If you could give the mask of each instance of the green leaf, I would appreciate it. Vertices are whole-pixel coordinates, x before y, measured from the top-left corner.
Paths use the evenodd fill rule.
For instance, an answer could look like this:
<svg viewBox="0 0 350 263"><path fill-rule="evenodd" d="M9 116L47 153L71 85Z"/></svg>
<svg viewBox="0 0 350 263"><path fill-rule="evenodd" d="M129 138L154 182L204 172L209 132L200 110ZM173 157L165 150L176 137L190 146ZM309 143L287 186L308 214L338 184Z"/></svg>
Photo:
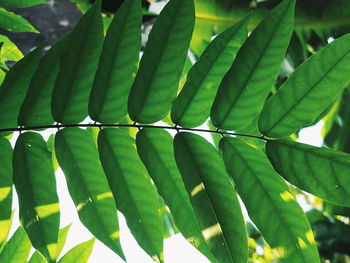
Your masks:
<svg viewBox="0 0 350 263"><path fill-rule="evenodd" d="M86 263L88 260L92 251L94 244L95 240L94 238L90 240L89 240L78 245L74 247L70 250L60 259L58 263Z"/></svg>
<svg viewBox="0 0 350 263"><path fill-rule="evenodd" d="M236 185L236 188L248 211L249 216L258 228L267 242L271 247L275 256L277 256L280 262L297 263L303 262L308 263L320 262L312 231L305 215L300 207L295 200L294 196L290 193L287 185L283 180L273 169L264 153L248 145L239 139L226 137L220 141L220 148L222 151L227 170L232 177Z"/></svg>
<svg viewBox="0 0 350 263"><path fill-rule="evenodd" d="M176 95L179 81L183 69L194 25L194 5L193 0L171 0L163 9L152 28L147 44L140 62L140 66L134 82L130 92L128 104L128 111L131 119L141 123L152 123L163 119L167 114Z"/></svg>
<svg viewBox="0 0 350 263"><path fill-rule="evenodd" d="M81 18L71 34L69 36L66 44L66 48L60 60L60 70L57 77L53 91L52 100L52 113L56 122L63 123L77 123L83 120L88 114L88 100L98 62L103 42L103 25L100 10L101 0L98 0L86 14Z"/></svg>
<svg viewBox="0 0 350 263"><path fill-rule="evenodd" d="M124 2L122 6L118 10L116 15L108 29L101 56L98 69L96 73L90 96L89 105L89 114L93 120L103 123L114 123L121 120L127 113L127 101L129 92L137 70L137 66L139 59L139 53L141 42L141 27L142 9L140 0L130 0Z"/></svg>
<svg viewBox="0 0 350 263"><path fill-rule="evenodd" d="M350 155L330 149L324 148L320 148L291 141L286 141L268 141L266 147L266 152L275 170L287 180L301 189L328 201L341 205L350 206L350 191L349 187L350 183L349 171L350 167Z"/></svg>
<svg viewBox="0 0 350 263"><path fill-rule="evenodd" d="M3 250L1 251L0 256L0 262L9 263L23 263L27 262L27 259L29 255L31 247L31 243L29 239L28 238L26 233L22 227L19 227L8 242L6 244Z"/></svg>
<svg viewBox="0 0 350 263"><path fill-rule="evenodd" d="M211 253L209 247L202 234L202 230L199 224L192 207L182 179L177 167L173 152L173 138L169 133L161 129L144 128L137 133L136 142L138 153L140 157L147 169L160 194L169 208L174 219L176 225L186 239L195 247L209 259L213 262L216 262Z"/></svg>
<svg viewBox="0 0 350 263"><path fill-rule="evenodd" d="M197 62L191 69L187 75L187 80L184 87L174 103L171 112L171 117L173 122L184 127L195 127L201 125L209 116L210 112L210 108L213 102L222 78L230 67L240 47L246 39L247 35L247 25L250 15L215 38L203 53Z"/></svg>
<svg viewBox="0 0 350 263"><path fill-rule="evenodd" d="M5 6L15 8L24 8L39 4L44 4L48 3L47 1L43 0L0 0L0 4L1 6Z"/></svg>
<svg viewBox="0 0 350 263"><path fill-rule="evenodd" d="M42 46L40 46L33 51L21 60L15 64L7 74L5 79L0 88L0 128L10 128L17 127L17 119L20 109L19 105L21 105L26 95L29 85L30 80L32 76L37 68L38 63L42 55Z"/></svg>
<svg viewBox="0 0 350 263"><path fill-rule="evenodd" d="M224 162L214 146L201 137L195 134L181 132L176 135L174 141L174 148L175 158L183 179L192 204L202 227L204 235L208 241L214 244L213 254L217 258L219 262L247 262L248 258L248 246L246 229L240 205L232 183L229 178L225 170Z"/></svg>
<svg viewBox="0 0 350 263"><path fill-rule="evenodd" d="M47 150L47 146L40 134L32 132L27 132L19 136L16 142L13 155L13 179L19 201L19 213L20 221L33 245L46 258L48 262L54 262L56 259L56 251L59 228L60 220L60 210L58 196L56 190L56 181L50 152Z"/></svg>
<svg viewBox="0 0 350 263"><path fill-rule="evenodd" d="M57 251L57 256L58 258L65 244L68 233L71 226L71 224L65 227L60 229L58 234Z"/></svg>
<svg viewBox="0 0 350 263"><path fill-rule="evenodd" d="M50 124L54 122L51 112L51 98L52 92L59 69L59 63L57 63L62 55L67 39L65 38L55 44L41 60L38 65L38 67L30 82L27 94L21 107L18 119L18 124L25 126L38 126Z"/></svg>
<svg viewBox="0 0 350 263"><path fill-rule="evenodd" d="M12 41L7 37L3 35L0 35L0 42L4 43L3 44L1 48L0 57L2 59L4 58L8 60L17 61L24 57L22 53Z"/></svg>
<svg viewBox="0 0 350 263"><path fill-rule="evenodd" d="M0 158L1 162L0 169L0 212L1 210L0 217L0 249L2 244L6 242L9 233L11 228L12 222L12 192L13 176L12 161L13 151L10 142L6 139L0 135Z"/></svg>
<svg viewBox="0 0 350 263"><path fill-rule="evenodd" d="M89 231L98 239L124 259L124 257L119 240L120 235L117 214L117 210L112 193L100 162L96 146L91 136L87 131L77 128L65 128L57 133L55 137L55 148L58 161L66 177L69 192L72 198L78 212L80 220Z"/></svg>
<svg viewBox="0 0 350 263"><path fill-rule="evenodd" d="M334 41L317 53L311 57L297 69L272 97L267 101L261 115L258 123L260 132L267 136L279 138L286 137L306 125L311 123L321 114L323 110L337 98L342 90L350 84L350 78L348 73L350 69L350 34L347 34Z"/></svg>
<svg viewBox="0 0 350 263"><path fill-rule="evenodd" d="M98 142L100 157L104 169L118 209L124 214L127 223L132 233L142 248L157 262L163 262L163 231L162 220L159 212L160 206L157 192L149 177L147 171L138 157L134 143L134 139L121 129L109 128L111 129L104 129L99 133Z"/></svg>
<svg viewBox="0 0 350 263"><path fill-rule="evenodd" d="M43 256L37 251L35 251L31 257L28 263L47 263L47 262Z"/></svg>
<svg viewBox="0 0 350 263"><path fill-rule="evenodd" d="M276 79L293 31L295 0L285 0L272 10L252 33L239 51L236 58L231 67L223 79L221 83L211 111L211 120L215 126L222 129L231 130L243 128L253 121L263 107L264 101L273 86Z"/></svg>
<svg viewBox="0 0 350 263"><path fill-rule="evenodd" d="M39 33L27 20L20 16L3 8L0 8L0 28L2 28L8 31L13 32L32 32Z"/></svg>

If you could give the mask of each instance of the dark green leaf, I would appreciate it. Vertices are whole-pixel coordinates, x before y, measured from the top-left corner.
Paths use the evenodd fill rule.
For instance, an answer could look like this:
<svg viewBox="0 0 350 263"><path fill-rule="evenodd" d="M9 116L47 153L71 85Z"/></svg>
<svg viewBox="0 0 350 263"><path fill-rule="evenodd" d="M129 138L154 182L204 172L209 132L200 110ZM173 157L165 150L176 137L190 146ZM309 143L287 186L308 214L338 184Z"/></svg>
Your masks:
<svg viewBox="0 0 350 263"><path fill-rule="evenodd" d="M27 259L29 255L31 247L31 243L26 233L22 227L19 227L8 242L6 244L3 250L1 251L0 256L0 262L9 263L23 263L27 262Z"/></svg>
<svg viewBox="0 0 350 263"><path fill-rule="evenodd" d="M266 152L275 170L287 180L299 188L317 196L321 198L340 205L350 206L350 188L349 190L350 180L349 174L350 166L350 154L348 154L325 148L320 148L291 141L268 141L266 147Z"/></svg>
<svg viewBox="0 0 350 263"><path fill-rule="evenodd" d="M146 167L152 179L157 187L159 193L163 198L166 204L170 209L171 213L174 218L175 224L187 240L213 262L215 261L205 240L202 234L202 230L195 215L183 182L175 161L173 151L173 138L169 133L161 129L149 129L145 128L137 133L136 142L139 155Z"/></svg>
<svg viewBox="0 0 350 263"><path fill-rule="evenodd" d="M22 17L12 12L10 12L3 8L0 8L0 28L13 32L38 32L29 22Z"/></svg>
<svg viewBox="0 0 350 263"><path fill-rule="evenodd" d="M171 117L173 122L184 127L195 127L201 125L209 117L210 109L214 99L222 78L230 67L240 47L247 37L247 24L249 20L249 16L225 31L214 39L204 52L197 62L191 69L187 75L187 80L184 87L174 103L171 112Z"/></svg>
<svg viewBox="0 0 350 263"><path fill-rule="evenodd" d="M0 0L0 5L5 6L16 8L23 8L39 4L44 4L48 2L44 0Z"/></svg>
<svg viewBox="0 0 350 263"><path fill-rule="evenodd" d="M66 177L69 192L72 198L78 212L80 220L93 235L123 258L124 257L119 240L120 235L117 214L117 210L112 193L107 180L100 163L97 148L91 136L87 131L77 128L65 128L57 133L55 137L55 148L58 161Z"/></svg>
<svg viewBox="0 0 350 263"><path fill-rule="evenodd" d="M120 129L109 128L111 129L104 129L99 133L98 142L100 158L116 203L118 208L124 215L131 231L142 248L156 261L163 261L163 231L162 220L159 213L160 206L157 192L149 177L147 171L138 157L134 143L134 139L129 136L126 132Z"/></svg>
<svg viewBox="0 0 350 263"><path fill-rule="evenodd" d="M12 223L11 216L12 218L12 190L13 178L12 159L13 151L10 142L6 139L0 136L0 163L1 161L0 170L0 230L0 249L2 244L7 241L8 234L9 234Z"/></svg>
<svg viewBox="0 0 350 263"><path fill-rule="evenodd" d="M305 215L300 207L295 200L294 196L290 193L287 185L283 180L273 169L264 153L255 149L242 141L238 139L225 137L220 142L220 148L222 151L227 170L232 177L236 185L237 190L247 209L250 217L262 234L264 238L273 250L274 255L278 258L280 262L297 263L303 262L308 263L320 262L312 231Z"/></svg>
<svg viewBox="0 0 350 263"><path fill-rule="evenodd" d="M174 143L174 148L175 158L183 179L193 207L196 213L203 230L204 235L208 241L213 243L214 248L213 253L219 262L247 262L248 258L248 245L245 224L238 199L232 183L229 178L225 170L225 166L223 161L215 147L208 142L203 137L190 133L179 133L175 136Z"/></svg>
<svg viewBox="0 0 350 263"><path fill-rule="evenodd" d="M194 25L194 5L193 0L171 0L164 8L158 17L152 29L143 55L140 62L140 66L131 90L128 103L128 111L132 120L142 123L150 123L158 121L164 118L167 114L176 95L178 87L178 83L183 69Z"/></svg>
<svg viewBox="0 0 350 263"><path fill-rule="evenodd" d="M54 122L51 112L51 98L52 92L59 69L59 63L57 63L61 57L65 47L66 37L60 41L56 43L42 59L39 63L37 70L31 79L27 94L22 105L18 118L18 124L25 126L37 126L50 124Z"/></svg>
<svg viewBox="0 0 350 263"><path fill-rule="evenodd" d="M40 134L32 132L27 132L19 136L14 149L13 158L13 179L19 201L19 215L21 223L28 235L34 247L50 262L56 261L56 251L59 227L60 219L60 211L58 198L56 190L56 183L54 171L51 159L51 155L47 149L46 143L43 139Z"/></svg>
<svg viewBox="0 0 350 263"><path fill-rule="evenodd" d="M211 111L211 118L213 123L216 127L228 130L243 128L252 122L262 108L265 99L273 86L276 79L287 48L293 31L295 0L285 0L272 10L252 33L239 51L236 58L231 67L223 79L221 83Z"/></svg>
<svg viewBox="0 0 350 263"><path fill-rule="evenodd" d="M7 74L5 79L0 88L0 128L10 128L17 127L17 118L20 110L20 106L25 98L27 91L29 87L29 83L33 75L37 68L38 63L42 55L42 47L40 46L21 60L15 64L12 68Z"/></svg>
<svg viewBox="0 0 350 263"><path fill-rule="evenodd" d="M139 52L141 41L141 27L142 9L140 0L130 0L124 2L120 8L108 29L98 69L96 73L90 96L89 105L89 113L92 119L104 123L115 123L127 115L127 101L129 92L136 72L139 59Z"/></svg>
<svg viewBox="0 0 350 263"><path fill-rule="evenodd" d="M306 125L311 123L321 114L323 110L337 98L342 90L350 84L350 78L348 73L350 69L350 34L347 34L333 42L311 57L296 70L274 95L267 102L262 112L258 123L260 132L270 137L286 137Z"/></svg>
<svg viewBox="0 0 350 263"><path fill-rule="evenodd" d="M101 0L98 0L80 20L69 37L66 43L66 48L60 60L60 70L57 77L53 91L52 100L52 113L55 121L62 123L76 123L82 121L88 114L88 100L94 77L95 72L98 66L98 62L103 42L103 25L100 10Z"/></svg>
<svg viewBox="0 0 350 263"><path fill-rule="evenodd" d="M58 263L86 263L88 260L92 251L94 245L95 239L91 239L78 245L74 247L70 250L60 259Z"/></svg>

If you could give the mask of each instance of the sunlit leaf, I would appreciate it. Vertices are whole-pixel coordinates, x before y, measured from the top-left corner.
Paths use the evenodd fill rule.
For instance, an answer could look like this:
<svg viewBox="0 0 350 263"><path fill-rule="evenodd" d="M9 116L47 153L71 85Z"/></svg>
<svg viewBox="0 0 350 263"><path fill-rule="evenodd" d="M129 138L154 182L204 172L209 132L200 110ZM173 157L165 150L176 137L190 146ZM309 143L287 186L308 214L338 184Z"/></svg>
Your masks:
<svg viewBox="0 0 350 263"><path fill-rule="evenodd" d="M216 148L200 136L192 133L179 133L175 136L174 143L174 148L175 158L180 171L192 204L203 230L203 234L209 243L213 243L213 255L217 258L219 262L247 262L248 254L248 246L244 220L239 202L233 185L226 172L224 163Z"/></svg>
<svg viewBox="0 0 350 263"><path fill-rule="evenodd" d="M22 53L12 41L7 37L3 35L0 35L0 42L3 42L3 44L1 48L0 58L2 59L4 58L8 60L17 61L24 57Z"/></svg>
<svg viewBox="0 0 350 263"><path fill-rule="evenodd" d="M92 251L94 245L95 239L91 239L78 245L74 247L65 254L58 262L59 263L86 263L88 260Z"/></svg>
<svg viewBox="0 0 350 263"><path fill-rule="evenodd" d="M13 32L38 32L27 20L20 16L3 8L0 8L0 28Z"/></svg>
<svg viewBox="0 0 350 263"><path fill-rule="evenodd" d="M280 262L296 263L305 262L315 263L320 262L312 231L305 215L292 194L290 193L287 185L283 180L273 169L264 153L250 146L239 139L225 137L220 142L220 148L222 151L227 170L232 177L236 185L237 190L248 211L249 216L254 223L258 228Z"/></svg>
<svg viewBox="0 0 350 263"><path fill-rule="evenodd" d="M60 229L58 234L57 249L57 257L59 257L62 250L65 244L68 233L71 226L71 224L65 227Z"/></svg>
<svg viewBox="0 0 350 263"><path fill-rule="evenodd" d="M27 262L27 259L29 255L31 247L31 243L26 233L22 227L19 227L6 244L3 250L1 251L0 256L0 262L13 263L23 263Z"/></svg>
<svg viewBox="0 0 350 263"><path fill-rule="evenodd" d="M37 251L35 251L32 256L31 255L29 262L27 263L47 263L47 262L43 256Z"/></svg>

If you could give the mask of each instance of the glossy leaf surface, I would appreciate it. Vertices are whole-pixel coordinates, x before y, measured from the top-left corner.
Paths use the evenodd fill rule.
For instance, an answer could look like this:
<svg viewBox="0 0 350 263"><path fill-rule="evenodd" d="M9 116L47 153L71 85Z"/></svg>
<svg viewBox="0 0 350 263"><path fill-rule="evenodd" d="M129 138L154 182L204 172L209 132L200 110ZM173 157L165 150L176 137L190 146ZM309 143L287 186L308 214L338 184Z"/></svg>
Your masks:
<svg viewBox="0 0 350 263"><path fill-rule="evenodd" d="M93 120L103 123L114 123L121 120L127 113L127 101L129 93L137 68L139 57L139 53L141 41L141 27L142 9L140 0L130 0L124 2L120 8L108 29L103 48L102 54L100 58L99 66L94 79L93 87L91 91L89 103L89 114Z"/></svg>
<svg viewBox="0 0 350 263"><path fill-rule="evenodd" d="M91 233L102 242L123 258L124 256L120 246L119 237L119 229L116 205L106 177L103 171L99 158L96 146L91 136L87 131L77 128L65 128L57 133L55 137L55 148L58 161L66 177L69 193L72 198L78 212L80 220Z"/></svg>
<svg viewBox="0 0 350 263"><path fill-rule="evenodd" d="M20 16L3 8L0 8L0 27L11 32L38 32L27 20Z"/></svg>
<svg viewBox="0 0 350 263"><path fill-rule="evenodd" d="M315 263L320 262L316 246L311 228L304 213L295 200L294 196L290 193L287 185L283 180L273 169L264 153L255 149L239 139L225 137L220 142L220 148L222 151L227 171L232 177L236 185L237 190L248 211L249 216L258 228L280 262L296 263L305 262Z"/></svg>
<svg viewBox="0 0 350 263"><path fill-rule="evenodd" d="M163 198L166 204L170 209L171 213L174 218L175 224L187 240L213 262L215 261L205 240L202 234L202 230L199 224L192 207L181 176L177 167L173 152L173 138L167 131L159 129L149 129L145 128L137 133L136 142L139 155L147 169L160 194Z"/></svg>
<svg viewBox="0 0 350 263"><path fill-rule="evenodd" d="M226 172L224 163L214 146L200 136L190 133L179 133L175 136L174 143L174 148L175 158L180 171L192 204L203 230L204 235L208 241L213 243L214 248L213 253L219 262L247 262L248 258L248 245L245 224L239 202L233 185Z"/></svg>
<svg viewBox="0 0 350 263"><path fill-rule="evenodd" d="M222 78L230 67L240 47L246 39L247 35L247 24L250 17L247 17L218 36L213 40L196 63L191 69L187 75L187 80L181 92L174 102L171 112L171 117L173 122L184 127L195 127L201 125L209 116L210 112L210 108L213 102Z"/></svg>
<svg viewBox="0 0 350 263"><path fill-rule="evenodd" d="M252 33L239 51L236 58L231 67L223 79L221 83L211 111L211 120L216 127L228 130L235 130L239 128L243 128L252 122L262 108L265 99L273 86L276 79L293 31L295 0L285 0L269 13Z"/></svg>
<svg viewBox="0 0 350 263"><path fill-rule="evenodd" d="M44 257L50 262L56 261L56 251L59 227L60 219L60 212L58 197L56 190L56 181L53 167L51 159L51 155L47 149L46 143L43 139L40 134L32 132L21 134L17 140L14 150L13 157L13 179L19 202L19 215L21 223L28 235L34 247L41 252Z"/></svg>
<svg viewBox="0 0 350 263"><path fill-rule="evenodd" d="M171 0L164 8L154 24L142 57L140 63L139 69L129 95L128 106L128 111L132 120L142 123L150 123L158 121L162 119L166 116L177 93L178 85L185 61L194 25L194 5L193 0Z"/></svg>
<svg viewBox="0 0 350 263"><path fill-rule="evenodd" d="M350 167L350 155L329 149L316 147L291 141L269 141L266 146L266 152L275 170L287 180L299 188L315 195L321 198L340 205L350 206L350 191L349 187L350 183L349 171Z"/></svg>
<svg viewBox="0 0 350 263"><path fill-rule="evenodd" d="M94 245L95 239L91 239L78 245L74 247L70 250L60 259L58 263L86 263L88 260L92 251Z"/></svg>
<svg viewBox="0 0 350 263"><path fill-rule="evenodd" d="M279 138L286 137L304 126L311 123L321 114L323 110L337 98L342 90L350 84L350 78L348 73L350 70L350 34L347 34L334 41L311 57L296 70L282 86L273 97L268 100L260 116L259 123L259 128L260 132L267 136Z"/></svg>
<svg viewBox="0 0 350 263"><path fill-rule="evenodd" d="M22 263L26 262L30 252L31 247L31 243L26 233L22 227L19 227L6 244L3 250L1 251L0 256L0 262L13 263Z"/></svg>
<svg viewBox="0 0 350 263"><path fill-rule="evenodd" d="M124 130L110 128L112 129L103 129L99 134L98 142L100 158L116 203L118 208L124 215L131 231L142 248L156 261L163 261L163 230L162 221L159 211L160 206L157 192L151 181L147 171L138 157L134 143L134 139L129 136Z"/></svg>
<svg viewBox="0 0 350 263"><path fill-rule="evenodd" d="M80 20L70 35L66 44L68 48L64 52L60 61L60 70L57 77L53 91L52 98L52 113L55 121L62 123L74 123L82 121L88 114L88 100L94 77L95 72L98 66L98 62L103 42L103 25L100 10L101 0L98 0Z"/></svg>

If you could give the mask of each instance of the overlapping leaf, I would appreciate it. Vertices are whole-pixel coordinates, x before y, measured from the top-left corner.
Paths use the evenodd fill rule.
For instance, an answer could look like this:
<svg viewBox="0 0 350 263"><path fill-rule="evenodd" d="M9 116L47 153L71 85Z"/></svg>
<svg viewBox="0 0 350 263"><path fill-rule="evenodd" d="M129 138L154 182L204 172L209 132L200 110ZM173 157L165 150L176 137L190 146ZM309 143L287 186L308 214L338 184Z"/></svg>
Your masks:
<svg viewBox="0 0 350 263"><path fill-rule="evenodd" d="M226 172L224 163L216 149L202 137L191 133L179 133L175 136L174 143L174 148L175 158L183 179L193 207L197 215L199 221L203 229L203 233L208 242L214 243L214 248L213 253L219 262L247 262L248 256L248 246L245 225L237 195L229 178Z"/></svg>
<svg viewBox="0 0 350 263"><path fill-rule="evenodd" d="M134 140L127 133L120 129L104 129L99 133L98 142L100 158L116 203L118 208L124 215L131 231L140 245L156 262L163 262L163 230L162 221L159 211L160 207L158 195L148 175L147 171L138 157L134 144Z"/></svg>
<svg viewBox="0 0 350 263"><path fill-rule="evenodd" d="M171 117L173 122L184 127L195 127L201 125L209 117L210 109L215 97L217 90L222 78L230 67L240 47L247 37L247 25L249 17L247 17L215 38L207 48L197 62L191 69L187 75L187 80L181 92L174 102L171 112Z"/></svg>
<svg viewBox="0 0 350 263"><path fill-rule="evenodd" d="M29 262L27 263L47 263L47 262L43 256L37 251L35 251L32 256L31 255Z"/></svg>
<svg viewBox="0 0 350 263"><path fill-rule="evenodd" d="M350 188L349 190L350 180L349 174L350 166L350 155L329 149L316 147L291 141L269 141L266 146L266 152L275 170L287 180L299 188L331 202L341 205L350 206Z"/></svg>
<svg viewBox="0 0 350 263"><path fill-rule="evenodd" d="M69 37L66 43L67 47L63 53L60 62L60 68L53 91L52 98L52 113L55 121L62 123L76 123L82 121L88 114L88 100L94 77L95 72L98 66L98 62L103 42L103 25L100 10L101 0L98 0L80 20Z"/></svg>
<svg viewBox="0 0 350 263"><path fill-rule="evenodd" d="M112 193L107 180L100 163L97 148L91 136L87 131L77 128L66 128L58 132L55 137L55 148L58 161L66 177L69 192L77 209L81 222L88 228L93 235L123 258L124 257L119 240L119 228L117 214L117 210Z"/></svg>
<svg viewBox="0 0 350 263"><path fill-rule="evenodd" d="M26 262L30 252L31 247L31 243L26 233L22 227L19 227L8 242L6 244L3 250L1 251L0 256L0 262L13 263L22 263Z"/></svg>
<svg viewBox="0 0 350 263"><path fill-rule="evenodd" d="M253 121L258 114L262 107L265 99L273 86L276 79L293 31L295 0L285 0L272 10L252 33L239 51L236 58L231 67L223 79L221 83L211 111L211 120L216 127L229 130L243 128Z"/></svg>
<svg viewBox="0 0 350 263"><path fill-rule="evenodd" d="M78 245L74 247L70 250L60 259L58 263L86 263L88 260L92 251L94 245L95 239L91 239Z"/></svg>
<svg viewBox="0 0 350 263"><path fill-rule="evenodd" d="M179 81L185 61L194 25L194 5L193 0L171 0L164 8L158 17L152 29L142 58L141 57L140 66L134 82L130 92L128 103L128 111L132 120L142 123L150 123L158 121L164 118L167 114L176 95Z"/></svg>
<svg viewBox="0 0 350 263"><path fill-rule="evenodd" d="M139 53L141 41L141 22L142 14L141 1L137 0L124 1L108 29L103 48L102 54L100 60L98 69L96 73L90 96L89 105L89 114L92 119L100 122L111 123L117 122L127 114L127 102L128 96L137 68L139 57Z"/></svg>
<svg viewBox="0 0 350 263"><path fill-rule="evenodd" d="M137 133L136 142L139 155L146 167L153 181L157 187L159 193L163 198L166 204L170 209L171 213L174 218L175 224L187 240L213 262L215 261L205 240L202 234L202 231L195 215L183 182L175 161L173 153L173 139L169 133L160 129L145 128Z"/></svg>
<svg viewBox="0 0 350 263"><path fill-rule="evenodd" d="M7 238L11 227L12 219L11 221L12 213L12 190L13 178L12 159L13 151L9 141L1 136L0 137L0 159L1 163L0 168L0 225L0 249L3 243L7 241Z"/></svg>
<svg viewBox="0 0 350 263"><path fill-rule="evenodd" d="M220 148L222 151L227 170L232 177L236 185L236 188L246 207L251 218L273 250L275 254L281 262L296 263L305 262L309 263L320 262L312 231L305 215L293 196L289 191L287 185L278 174L274 171L265 155L261 151L257 150L238 139L225 137L220 142Z"/></svg>
<svg viewBox="0 0 350 263"><path fill-rule="evenodd" d="M286 137L304 126L313 122L329 104L330 104L339 96L341 91L350 84L350 78L348 73L350 70L350 33L336 40L311 57L297 69L281 87L272 98L268 100L262 112L258 123L260 132L270 137Z"/></svg>
<svg viewBox="0 0 350 263"><path fill-rule="evenodd" d="M28 132L20 135L17 140L13 155L13 179L19 199L19 214L21 223L26 231L34 247L41 252L44 257L50 262L56 261L56 251L59 227L60 219L60 211L58 198L56 190L56 182L50 153L48 152L46 143L39 133Z"/></svg>

